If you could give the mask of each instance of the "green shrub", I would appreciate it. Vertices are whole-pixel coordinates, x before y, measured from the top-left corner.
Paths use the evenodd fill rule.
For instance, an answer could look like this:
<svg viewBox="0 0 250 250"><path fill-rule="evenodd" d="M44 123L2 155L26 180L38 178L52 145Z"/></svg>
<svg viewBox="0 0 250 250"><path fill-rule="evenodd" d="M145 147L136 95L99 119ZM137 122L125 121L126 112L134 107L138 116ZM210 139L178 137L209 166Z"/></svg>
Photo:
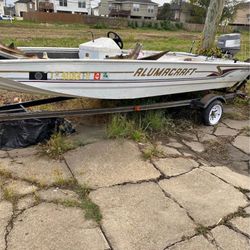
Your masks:
<svg viewBox="0 0 250 250"><path fill-rule="evenodd" d="M108 29L109 28L107 24L103 23L96 23L93 27L93 28L98 29Z"/></svg>

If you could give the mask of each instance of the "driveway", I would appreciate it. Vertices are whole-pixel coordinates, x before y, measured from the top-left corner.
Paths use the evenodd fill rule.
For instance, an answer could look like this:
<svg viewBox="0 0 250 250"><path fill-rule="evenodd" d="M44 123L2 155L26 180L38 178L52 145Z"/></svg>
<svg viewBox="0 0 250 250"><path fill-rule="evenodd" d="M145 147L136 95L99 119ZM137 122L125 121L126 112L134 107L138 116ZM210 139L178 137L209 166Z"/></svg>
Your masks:
<svg viewBox="0 0 250 250"><path fill-rule="evenodd" d="M88 142L87 145L79 147L64 154L62 160L53 160L40 154L38 147L7 151L0 151L0 250L54 249L119 250L158 250L169 249L198 250L203 249L250 250L250 188L249 165L249 121L241 121L226 119L215 128L201 126L191 133L186 132L172 137L161 138L153 143L137 143L127 140L109 140L103 139L102 129L98 128L90 137L80 133L75 136Z"/></svg>

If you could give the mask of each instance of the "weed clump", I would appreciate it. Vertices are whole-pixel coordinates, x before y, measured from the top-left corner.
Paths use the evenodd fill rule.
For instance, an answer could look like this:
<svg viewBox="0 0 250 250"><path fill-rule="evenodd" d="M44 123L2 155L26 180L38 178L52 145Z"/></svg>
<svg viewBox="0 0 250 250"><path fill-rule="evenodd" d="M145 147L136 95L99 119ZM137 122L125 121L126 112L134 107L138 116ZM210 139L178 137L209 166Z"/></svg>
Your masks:
<svg viewBox="0 0 250 250"><path fill-rule="evenodd" d="M163 111L148 111L146 112L129 114L125 115L120 114L112 116L110 121L107 126L106 130L108 138L128 138L140 142L145 141L152 136L159 135L172 135L176 133L193 127L192 121L188 121L188 120L184 118L180 119L173 119L170 115Z"/></svg>
<svg viewBox="0 0 250 250"><path fill-rule="evenodd" d="M62 155L63 154L68 151L75 148L75 147L72 143L67 140L65 136L64 136L60 133L56 133L51 136L51 137L45 144L41 145L42 153L44 153L50 157L54 159L60 159Z"/></svg>
<svg viewBox="0 0 250 250"><path fill-rule="evenodd" d="M111 120L110 123L108 123L106 131L107 133L108 138L116 138L114 139L121 138L128 138L132 139L136 141L141 141L145 140L147 136L140 123L138 123L134 120L133 119L129 119L124 115L114 115Z"/></svg>
<svg viewBox="0 0 250 250"><path fill-rule="evenodd" d="M17 202L19 198L19 195L16 193L15 192L13 189L9 188L4 188L3 191L3 197L5 200L10 202L15 205Z"/></svg>
<svg viewBox="0 0 250 250"><path fill-rule="evenodd" d="M86 186L76 185L75 189L74 190L78 195L81 201L79 206L85 211L85 218L88 219L92 219L96 221L98 223L100 223L102 216L98 205L95 204L89 197L90 189Z"/></svg>

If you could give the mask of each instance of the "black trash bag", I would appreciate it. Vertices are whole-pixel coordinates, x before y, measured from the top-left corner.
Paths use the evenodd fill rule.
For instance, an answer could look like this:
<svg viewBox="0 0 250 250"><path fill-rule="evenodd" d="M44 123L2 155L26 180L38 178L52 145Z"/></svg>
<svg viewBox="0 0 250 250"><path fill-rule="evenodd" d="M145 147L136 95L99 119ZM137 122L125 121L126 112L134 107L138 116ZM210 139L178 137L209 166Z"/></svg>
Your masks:
<svg viewBox="0 0 250 250"><path fill-rule="evenodd" d="M40 143L44 141L49 139L53 133L57 132L61 132L63 134L70 134L75 132L70 122L64 119L60 118L48 118L44 119L30 119L26 120L14 121L0 122L0 149L8 149L21 148Z"/></svg>

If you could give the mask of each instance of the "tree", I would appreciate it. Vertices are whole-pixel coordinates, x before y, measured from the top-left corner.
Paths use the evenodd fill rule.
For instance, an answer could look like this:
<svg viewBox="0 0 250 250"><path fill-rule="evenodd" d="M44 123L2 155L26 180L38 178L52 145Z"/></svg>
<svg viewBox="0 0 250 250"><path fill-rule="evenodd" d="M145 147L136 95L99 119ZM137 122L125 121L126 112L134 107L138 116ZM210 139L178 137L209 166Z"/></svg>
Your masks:
<svg viewBox="0 0 250 250"><path fill-rule="evenodd" d="M191 8L192 13L193 21L199 23L204 23L205 21L206 14L210 3L210 0L190 0ZM221 21L226 20L232 20L233 17L239 3L245 2L247 0L225 0L225 3L221 17Z"/></svg>
<svg viewBox="0 0 250 250"><path fill-rule="evenodd" d="M157 19L162 20L170 20L171 18L171 7L169 3L164 3L162 7L160 7L158 12Z"/></svg>
<svg viewBox="0 0 250 250"><path fill-rule="evenodd" d="M223 10L225 4L225 0L210 0L210 4L209 5L207 14L205 24L203 31L201 43L201 49L203 50L207 50L213 47L217 28L221 19Z"/></svg>

